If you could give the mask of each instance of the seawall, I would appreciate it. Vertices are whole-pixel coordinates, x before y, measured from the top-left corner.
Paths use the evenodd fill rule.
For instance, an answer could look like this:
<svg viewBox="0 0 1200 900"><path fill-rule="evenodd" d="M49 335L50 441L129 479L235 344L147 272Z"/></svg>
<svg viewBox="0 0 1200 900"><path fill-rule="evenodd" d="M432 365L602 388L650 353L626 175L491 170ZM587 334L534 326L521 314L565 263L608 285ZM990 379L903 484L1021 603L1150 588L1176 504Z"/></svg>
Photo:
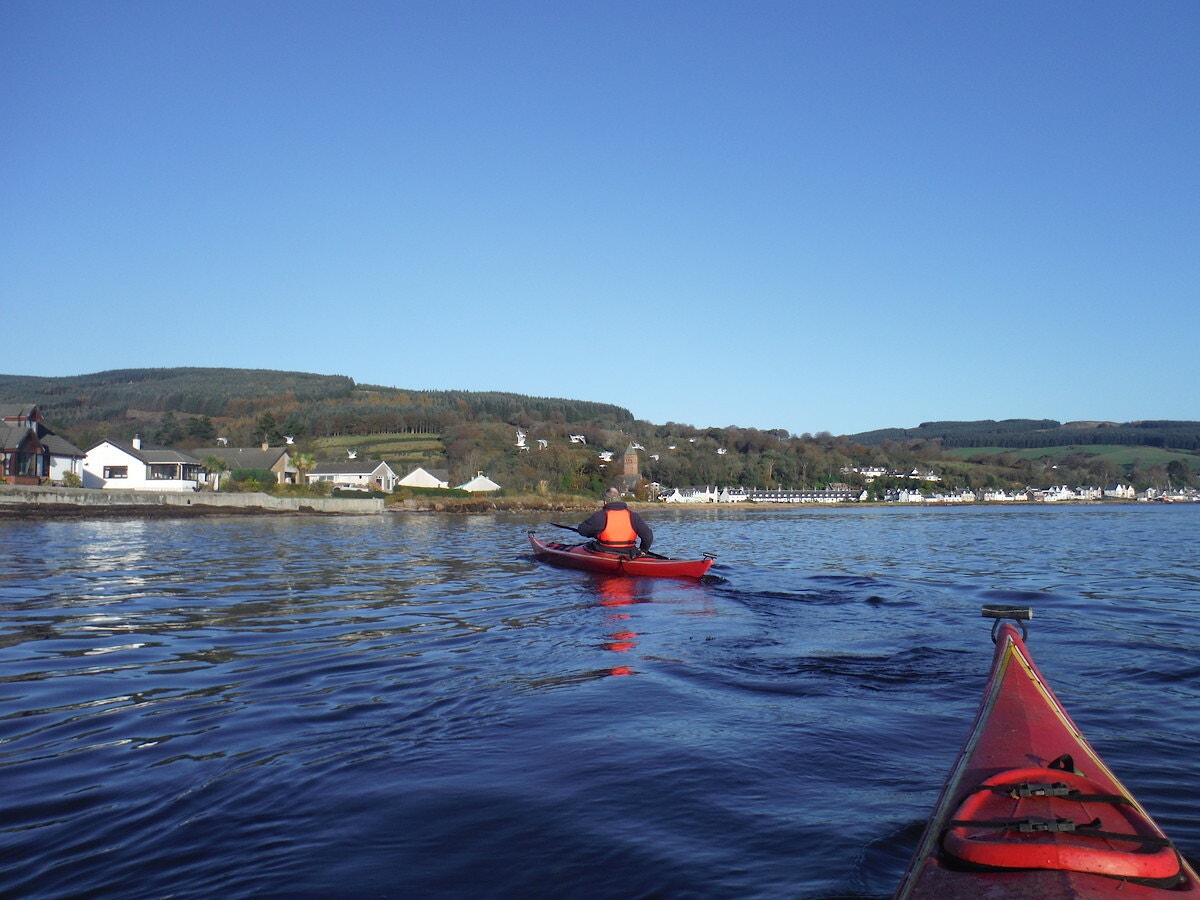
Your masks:
<svg viewBox="0 0 1200 900"><path fill-rule="evenodd" d="M279 497L262 493L236 493L115 490L0 485L0 516L94 515L175 516L214 514L376 514L384 512L384 500L380 498Z"/></svg>

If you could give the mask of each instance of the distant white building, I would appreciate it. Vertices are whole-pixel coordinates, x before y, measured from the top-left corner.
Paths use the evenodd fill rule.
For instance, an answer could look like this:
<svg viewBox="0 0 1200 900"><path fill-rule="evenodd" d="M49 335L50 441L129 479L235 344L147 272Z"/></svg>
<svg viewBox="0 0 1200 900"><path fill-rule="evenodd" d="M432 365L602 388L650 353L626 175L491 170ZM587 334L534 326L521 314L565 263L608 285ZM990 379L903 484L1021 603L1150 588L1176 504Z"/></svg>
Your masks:
<svg viewBox="0 0 1200 900"><path fill-rule="evenodd" d="M1039 498L1044 502L1061 502L1078 500L1078 496L1075 492L1065 485L1058 485L1051 487L1040 493Z"/></svg>
<svg viewBox="0 0 1200 900"><path fill-rule="evenodd" d="M476 476L467 482L458 486L458 489L474 493L479 492L493 492L501 489L501 486L490 479L481 472L477 472Z"/></svg>
<svg viewBox="0 0 1200 900"><path fill-rule="evenodd" d="M82 478L83 486L91 488L134 490L179 491L199 490L204 474L203 466L194 456L178 450L145 446L140 437L135 437L131 443L107 440L89 449L84 457Z"/></svg>
<svg viewBox="0 0 1200 900"><path fill-rule="evenodd" d="M307 479L310 483L329 482L335 487L342 485L354 487L372 488L389 493L395 489L398 480L396 474L386 462L369 460L349 459L337 462L318 462L307 474Z"/></svg>
<svg viewBox="0 0 1200 900"><path fill-rule="evenodd" d="M408 487L444 489L449 488L448 473L444 470L427 470L418 466L398 481L397 486Z"/></svg>

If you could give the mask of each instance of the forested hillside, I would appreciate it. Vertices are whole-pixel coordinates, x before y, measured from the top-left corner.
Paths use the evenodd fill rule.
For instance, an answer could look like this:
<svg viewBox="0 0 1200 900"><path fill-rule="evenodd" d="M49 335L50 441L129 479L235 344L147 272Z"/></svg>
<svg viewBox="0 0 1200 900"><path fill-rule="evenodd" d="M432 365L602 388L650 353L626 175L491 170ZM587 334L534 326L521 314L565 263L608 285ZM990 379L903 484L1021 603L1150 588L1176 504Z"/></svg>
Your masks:
<svg viewBox="0 0 1200 900"><path fill-rule="evenodd" d="M1136 445L1192 451L1200 450L1200 422L1191 421L1083 422L1060 423L1053 420L1000 420L927 422L910 429L893 428L877 430L851 436L853 440L866 445L880 445L886 441L905 442L915 441L938 442L943 449L964 448L997 448L1020 449L1077 445Z"/></svg>
<svg viewBox="0 0 1200 900"><path fill-rule="evenodd" d="M874 494L911 483L904 477L915 470L936 472L944 489L1129 482L1138 487L1193 484L1200 469L1200 422L1060 423L1050 420L930 422L911 429L885 429L852 436L802 435L737 426L700 429L681 423L656 424L635 420L629 410L613 404L492 392L410 390L357 384L348 376L247 369L175 368L118 370L63 378L0 375L0 404L37 404L51 428L85 450L106 437L127 439L138 433L153 443L184 448L210 447L221 437L233 446L278 445L290 436L298 452L320 459L343 458L350 448L362 458L386 459L405 473L415 464L449 470L452 483L461 483L482 470L510 490L596 493L619 476L623 452L636 443L640 470L646 480L670 486L711 485L757 488L813 488L835 483L867 487ZM855 468L886 469L893 474L868 481ZM1111 445L1129 445L1129 454L1109 453Z"/></svg>

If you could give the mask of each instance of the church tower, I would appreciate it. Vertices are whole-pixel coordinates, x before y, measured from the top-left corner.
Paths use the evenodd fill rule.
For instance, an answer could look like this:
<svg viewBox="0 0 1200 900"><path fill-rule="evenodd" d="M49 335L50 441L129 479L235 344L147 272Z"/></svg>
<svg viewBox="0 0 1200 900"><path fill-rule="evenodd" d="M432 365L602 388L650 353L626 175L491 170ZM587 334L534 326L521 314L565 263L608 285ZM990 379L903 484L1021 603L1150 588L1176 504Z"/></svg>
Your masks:
<svg viewBox="0 0 1200 900"><path fill-rule="evenodd" d="M621 483L626 491L632 491L641 477L640 472L638 453L631 443L624 452Z"/></svg>

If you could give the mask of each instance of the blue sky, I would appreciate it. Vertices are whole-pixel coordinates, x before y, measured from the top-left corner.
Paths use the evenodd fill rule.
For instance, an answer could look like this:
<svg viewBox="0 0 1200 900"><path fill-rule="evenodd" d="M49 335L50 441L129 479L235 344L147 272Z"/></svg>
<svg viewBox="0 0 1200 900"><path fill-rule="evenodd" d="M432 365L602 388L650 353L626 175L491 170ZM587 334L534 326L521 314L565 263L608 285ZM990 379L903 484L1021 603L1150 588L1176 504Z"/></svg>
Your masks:
<svg viewBox="0 0 1200 900"><path fill-rule="evenodd" d="M221 366L300 370L405 388L496 390L618 403L648 421L849 433L945 418L1200 419L1200 4L1192 2L483 2L0 2L0 289L3 373L63 376L121 367Z"/></svg>

